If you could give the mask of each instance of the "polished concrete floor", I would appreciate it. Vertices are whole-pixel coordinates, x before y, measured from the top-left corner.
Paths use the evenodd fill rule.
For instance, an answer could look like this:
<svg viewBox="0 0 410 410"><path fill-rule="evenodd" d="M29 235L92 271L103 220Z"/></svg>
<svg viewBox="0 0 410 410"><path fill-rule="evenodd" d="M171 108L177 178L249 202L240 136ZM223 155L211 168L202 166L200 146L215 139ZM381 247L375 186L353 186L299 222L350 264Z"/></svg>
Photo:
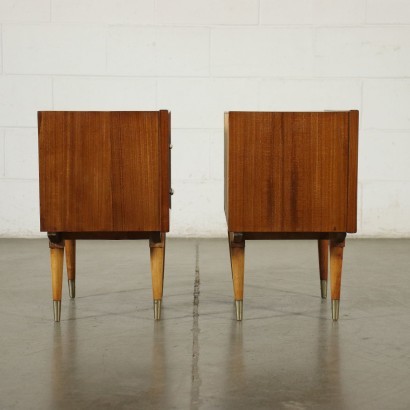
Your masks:
<svg viewBox="0 0 410 410"><path fill-rule="evenodd" d="M342 287L341 317L338 323L331 322L330 301L320 300L316 242L312 241L248 241L246 247L246 266L244 320L240 323L235 321L227 240L174 240L167 242L166 275L162 321L153 321L148 241L80 241L77 246L77 299L69 300L65 280L62 308L62 322L53 324L47 241L43 240L0 240L0 409L350 409L410 409L410 240L348 240L345 251Z"/></svg>

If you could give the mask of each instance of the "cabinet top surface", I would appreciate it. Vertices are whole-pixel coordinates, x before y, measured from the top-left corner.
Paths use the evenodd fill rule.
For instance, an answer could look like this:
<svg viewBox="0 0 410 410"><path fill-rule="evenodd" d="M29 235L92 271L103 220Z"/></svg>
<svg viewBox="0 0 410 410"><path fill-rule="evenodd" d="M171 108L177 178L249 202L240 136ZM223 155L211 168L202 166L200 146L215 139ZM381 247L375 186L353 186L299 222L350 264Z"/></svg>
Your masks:
<svg viewBox="0 0 410 410"><path fill-rule="evenodd" d="M80 114L97 113L101 114L108 113L157 113L161 111L165 111L170 112L169 110L148 110L144 111L138 110L89 110L83 110L79 111L75 110L46 110L42 111L38 111L38 113L71 113Z"/></svg>
<svg viewBox="0 0 410 410"><path fill-rule="evenodd" d="M358 111L356 110L325 110L321 111L225 111L225 114L235 113L240 114L259 114L257 113L266 114L314 114L335 113L347 113L353 111Z"/></svg>

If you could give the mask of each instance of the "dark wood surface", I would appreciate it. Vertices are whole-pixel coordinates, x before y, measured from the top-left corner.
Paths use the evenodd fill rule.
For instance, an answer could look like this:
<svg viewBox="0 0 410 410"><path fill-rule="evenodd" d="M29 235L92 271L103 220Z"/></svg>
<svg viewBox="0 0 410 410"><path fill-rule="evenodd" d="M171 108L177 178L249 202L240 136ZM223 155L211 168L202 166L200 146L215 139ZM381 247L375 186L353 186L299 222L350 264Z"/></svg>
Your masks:
<svg viewBox="0 0 410 410"><path fill-rule="evenodd" d="M160 154L160 160L161 192L161 218L160 223L162 232L169 232L169 210L171 207L171 198L170 194L171 186L171 158L171 139L170 112L166 111L160 111Z"/></svg>
<svg viewBox="0 0 410 410"><path fill-rule="evenodd" d="M359 119L359 111L350 111L349 116L349 155L348 159L349 163L347 208L347 225L346 232L350 232L352 233L357 231L357 191L358 169L358 141Z"/></svg>
<svg viewBox="0 0 410 410"><path fill-rule="evenodd" d="M57 232L114 232L169 231L169 201L170 179L169 164L170 116L167 111L147 112L38 112L39 144L40 201L40 231Z"/></svg>
<svg viewBox="0 0 410 410"><path fill-rule="evenodd" d="M284 113L258 112L228 112L225 118L225 208L229 232L356 232L356 216L358 111L349 112L288 112Z"/></svg>
<svg viewBox="0 0 410 410"><path fill-rule="evenodd" d="M120 232L102 231L97 232L64 232L62 236L63 239L73 240L76 239L83 239L90 240L88 239L99 240L120 240L143 239L149 239L153 236L158 236L160 235L158 231L149 232L147 231L134 231L130 232L124 231Z"/></svg>
<svg viewBox="0 0 410 410"><path fill-rule="evenodd" d="M346 234L345 233L337 232L246 232L242 233L243 239L248 240L308 240L312 239L317 240L328 240L334 238L338 238Z"/></svg>

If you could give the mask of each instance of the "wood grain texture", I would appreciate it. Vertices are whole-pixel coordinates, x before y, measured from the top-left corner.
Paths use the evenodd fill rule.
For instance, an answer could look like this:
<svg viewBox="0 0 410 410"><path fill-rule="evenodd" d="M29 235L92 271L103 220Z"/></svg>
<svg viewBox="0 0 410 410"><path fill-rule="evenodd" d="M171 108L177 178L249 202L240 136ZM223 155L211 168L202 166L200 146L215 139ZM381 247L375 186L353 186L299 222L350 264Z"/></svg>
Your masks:
<svg viewBox="0 0 410 410"><path fill-rule="evenodd" d="M76 241L74 240L65 240L65 252L66 262L67 276L68 280L75 280L76 276Z"/></svg>
<svg viewBox="0 0 410 410"><path fill-rule="evenodd" d="M330 244L330 262L331 284L330 282L331 290L331 300L340 300L341 288L342 269L343 261L343 252L345 244L345 241L338 242L331 239Z"/></svg>
<svg viewBox="0 0 410 410"><path fill-rule="evenodd" d="M245 240L307 240L311 239L318 240L322 240L329 239L335 235L337 235L340 233L326 232L247 232L243 234Z"/></svg>
<svg viewBox="0 0 410 410"><path fill-rule="evenodd" d="M358 168L358 140L359 118L359 111L350 111L349 116L349 160L348 191L347 214L347 225L346 232L354 233L357 232L357 190Z"/></svg>
<svg viewBox="0 0 410 410"><path fill-rule="evenodd" d="M349 158L349 137L354 127L353 122L349 122L350 112L229 112L226 119L225 140L225 208L229 231L244 232L348 232L347 217L349 165L355 161ZM351 207L351 220L355 219L355 208ZM355 178L354 172L349 177Z"/></svg>
<svg viewBox="0 0 410 410"><path fill-rule="evenodd" d="M229 199L228 201L229 195L229 172L228 174L229 166L229 113L225 111L224 116L224 204L225 214L228 222L229 220Z"/></svg>
<svg viewBox="0 0 410 410"><path fill-rule="evenodd" d="M234 295L235 300L243 300L244 296L244 282L245 244L245 240L242 239L240 242L234 242L234 233L230 232L228 235L229 240L230 254Z"/></svg>
<svg viewBox="0 0 410 410"><path fill-rule="evenodd" d="M169 211L171 207L171 198L170 194L171 186L171 152L170 148L171 142L171 114L167 111L161 109L160 114L160 149L161 155L160 159L161 193L162 198L160 212L160 223L162 232L169 232Z"/></svg>
<svg viewBox="0 0 410 410"><path fill-rule="evenodd" d="M323 280L327 280L328 278L328 267L329 261L328 263L329 249L329 240L318 240L318 249L319 267L320 279Z"/></svg>
<svg viewBox="0 0 410 410"><path fill-rule="evenodd" d="M64 248L50 248L51 276L52 274L52 289L53 301L61 301L62 297L62 288L63 272L64 252Z"/></svg>
<svg viewBox="0 0 410 410"><path fill-rule="evenodd" d="M165 210L169 200L168 195L164 196L165 185L169 184L169 174L162 169L161 161L164 156L161 151L167 145L166 154L169 154L169 143L163 140L166 136L159 131L166 121L159 118L165 115L161 112L53 112L38 112L39 140L40 200L40 219L41 231L58 232L86 232L161 231L161 228L169 226L169 214Z"/></svg>
<svg viewBox="0 0 410 410"><path fill-rule="evenodd" d="M159 235L159 232L151 232L145 231L137 232L135 231L131 232L127 231L117 232L101 231L96 232L64 232L63 235L64 239L72 239L101 240L132 240L149 239L154 233Z"/></svg>
<svg viewBox="0 0 410 410"><path fill-rule="evenodd" d="M162 300L163 292L164 273L165 253L166 236L164 232L161 235L161 241L157 243L150 242L150 262L151 266L152 282L153 300Z"/></svg>

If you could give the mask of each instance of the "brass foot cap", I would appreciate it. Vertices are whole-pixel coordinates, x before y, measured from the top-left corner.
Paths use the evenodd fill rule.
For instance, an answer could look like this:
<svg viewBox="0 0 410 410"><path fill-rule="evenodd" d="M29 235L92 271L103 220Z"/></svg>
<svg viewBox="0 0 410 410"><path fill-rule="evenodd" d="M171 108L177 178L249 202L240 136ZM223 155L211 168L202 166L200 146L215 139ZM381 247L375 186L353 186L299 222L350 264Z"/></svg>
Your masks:
<svg viewBox="0 0 410 410"><path fill-rule="evenodd" d="M236 320L238 321L242 321L243 317L243 300L237 300L235 301L236 311Z"/></svg>
<svg viewBox="0 0 410 410"><path fill-rule="evenodd" d="M61 301L53 301L53 305L54 319L55 322L60 322L61 314Z"/></svg>
<svg viewBox="0 0 410 410"><path fill-rule="evenodd" d="M68 280L69 297L72 299L76 298L75 297L75 280Z"/></svg>
<svg viewBox="0 0 410 410"><path fill-rule="evenodd" d="M160 299L158 300L154 300L154 319L156 320L160 320L161 318L161 301Z"/></svg>
<svg viewBox="0 0 410 410"><path fill-rule="evenodd" d="M321 280L321 295L322 299L326 299L327 297L327 280Z"/></svg>
<svg viewBox="0 0 410 410"><path fill-rule="evenodd" d="M333 321L337 321L339 318L339 312L340 300L332 300L332 317Z"/></svg>

